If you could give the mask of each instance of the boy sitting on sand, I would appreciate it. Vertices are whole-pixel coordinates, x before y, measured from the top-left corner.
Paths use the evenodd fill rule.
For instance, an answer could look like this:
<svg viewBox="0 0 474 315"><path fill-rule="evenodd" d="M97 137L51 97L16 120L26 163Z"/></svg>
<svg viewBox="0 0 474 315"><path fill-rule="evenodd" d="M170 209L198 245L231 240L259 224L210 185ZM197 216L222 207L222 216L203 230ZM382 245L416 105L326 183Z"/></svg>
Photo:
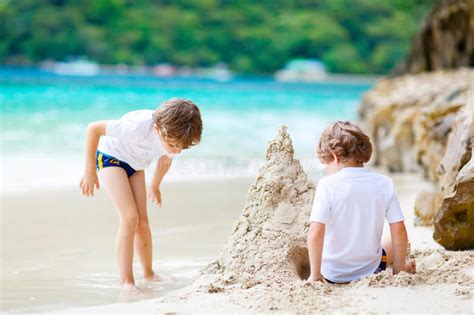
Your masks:
<svg viewBox="0 0 474 315"><path fill-rule="evenodd" d="M307 281L327 281L331 283L347 283L386 269L387 264L393 263L393 275L402 271L415 273L415 261L406 262L407 245L408 241L403 215L397 198L393 182L389 177L375 173L364 167L364 163L368 162L373 152L369 137L357 126L350 122L339 121L329 125L321 136L317 151L319 159L325 164L328 175L318 182L310 219L311 223L307 239L311 273ZM382 245L381 241L385 218L390 225L391 240Z"/></svg>
<svg viewBox="0 0 474 315"><path fill-rule="evenodd" d="M86 134L86 155L85 172L80 183L81 192L87 196L93 196L94 186L99 190L99 183L96 168L100 175L102 184L113 203L119 216L119 226L116 242L116 251L122 288L138 293L133 274L133 260L134 244L141 262L145 279L151 281L158 281L159 277L154 273L152 266L152 239L148 221L144 169L150 164L153 159L158 158L156 169L148 192L148 196L152 202L161 207L160 183L171 165L173 156L190 147L200 142L202 130L202 122L200 112L197 106L191 101L182 99L172 99L163 103L156 111L150 110L140 110L127 113L118 120L98 121L89 124Z"/></svg>

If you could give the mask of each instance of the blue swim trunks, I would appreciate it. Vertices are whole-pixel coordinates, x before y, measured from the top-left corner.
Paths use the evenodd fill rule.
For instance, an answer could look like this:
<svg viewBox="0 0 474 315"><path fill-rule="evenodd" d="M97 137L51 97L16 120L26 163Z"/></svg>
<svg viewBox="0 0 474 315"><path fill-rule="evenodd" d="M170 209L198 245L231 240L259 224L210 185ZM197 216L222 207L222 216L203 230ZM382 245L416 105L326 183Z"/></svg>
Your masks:
<svg viewBox="0 0 474 315"><path fill-rule="evenodd" d="M112 156L106 154L100 151L97 151L96 156L96 168L97 170L101 170L102 168L114 166L115 167L120 167L126 171L128 177L132 176L136 171L135 169L131 167L128 163L122 161Z"/></svg>

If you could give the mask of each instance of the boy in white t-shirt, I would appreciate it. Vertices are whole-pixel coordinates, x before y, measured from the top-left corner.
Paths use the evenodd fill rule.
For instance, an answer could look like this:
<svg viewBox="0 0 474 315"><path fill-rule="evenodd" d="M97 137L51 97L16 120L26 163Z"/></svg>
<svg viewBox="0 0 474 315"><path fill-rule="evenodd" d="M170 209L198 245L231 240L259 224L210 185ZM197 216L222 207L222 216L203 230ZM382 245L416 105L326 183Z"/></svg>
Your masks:
<svg viewBox="0 0 474 315"><path fill-rule="evenodd" d="M138 293L139 289L135 285L132 266L133 262L134 244L143 268L144 279L151 281L161 280L154 272L152 266L152 241L147 214L146 193L144 169L156 158L158 159L155 172L148 191L148 196L152 202L161 207L160 183L171 165L173 156L190 147L200 142L202 130L202 122L199 109L193 102L183 99L170 99L162 104L156 111L150 110L140 110L127 113L118 120L97 121L89 124L87 128L86 137L85 171L79 186L85 196L93 196L94 186L99 189L98 171L102 182L119 215L119 226L116 242L116 251L122 288Z"/></svg>
<svg viewBox="0 0 474 315"><path fill-rule="evenodd" d="M310 219L311 223L307 240L311 271L308 281L326 281L332 283L347 283L365 276L385 270L387 264L393 263L393 275L402 271L415 273L415 261L406 262L407 245L408 241L403 214L399 204L393 182L389 177L375 173L364 167L364 163L368 162L373 152L369 137L363 133L359 127L350 122L339 121L329 125L322 133L317 151L318 157L326 166L328 176L319 180L317 187ZM390 225L391 239L382 245L382 234L385 218Z"/></svg>

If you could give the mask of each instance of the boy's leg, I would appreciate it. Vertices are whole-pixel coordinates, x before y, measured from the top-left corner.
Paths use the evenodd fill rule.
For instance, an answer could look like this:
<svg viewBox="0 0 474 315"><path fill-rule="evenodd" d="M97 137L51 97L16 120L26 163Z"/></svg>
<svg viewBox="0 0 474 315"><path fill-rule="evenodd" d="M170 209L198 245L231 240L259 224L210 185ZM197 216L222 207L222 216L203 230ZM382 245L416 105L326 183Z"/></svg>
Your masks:
<svg viewBox="0 0 474 315"><path fill-rule="evenodd" d="M116 239L116 251L121 281L121 285L134 285L133 268L133 246L135 233L139 219L137 208L126 172L122 168L116 167L107 167L102 169L99 173L103 186L111 199L119 215L119 227Z"/></svg>
<svg viewBox="0 0 474 315"><path fill-rule="evenodd" d="M385 251L387 255L387 265L391 265L393 261L393 251L392 242L390 234L388 234L382 238L382 247ZM409 260L408 257L408 252L407 254L407 258L405 267L405 271L411 273L415 273L416 271L416 264L415 260ZM408 244L408 248L410 246L409 242Z"/></svg>
<svg viewBox="0 0 474 315"><path fill-rule="evenodd" d="M387 255L387 265L391 265L393 261L393 252L391 238L390 234L388 234L384 236L382 240L382 247L385 251Z"/></svg>
<svg viewBox="0 0 474 315"><path fill-rule="evenodd" d="M129 179L130 184L134 197L139 217L138 225L135 236L135 246L143 268L144 278L152 278L154 275L152 267L152 238L148 218L147 211L146 188L144 171L136 171Z"/></svg>

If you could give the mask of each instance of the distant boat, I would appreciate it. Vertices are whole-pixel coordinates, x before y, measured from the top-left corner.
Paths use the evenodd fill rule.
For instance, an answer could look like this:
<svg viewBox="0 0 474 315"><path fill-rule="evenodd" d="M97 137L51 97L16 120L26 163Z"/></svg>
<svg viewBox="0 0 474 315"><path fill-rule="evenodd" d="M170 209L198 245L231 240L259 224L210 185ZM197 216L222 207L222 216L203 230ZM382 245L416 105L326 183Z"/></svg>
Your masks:
<svg viewBox="0 0 474 315"><path fill-rule="evenodd" d="M227 82L232 80L233 78L233 74L232 72L225 63L218 63L218 64L211 68L209 74L211 78L217 81L223 82Z"/></svg>
<svg viewBox="0 0 474 315"><path fill-rule="evenodd" d="M327 78L327 74L326 69L324 63L316 59L293 59L287 63L284 69L280 70L275 73L275 80L283 82L314 82L321 81Z"/></svg>
<svg viewBox="0 0 474 315"><path fill-rule="evenodd" d="M60 75L83 76L94 76L100 73L100 68L98 64L94 62L81 59L67 62L55 62L53 65L53 72Z"/></svg>
<svg viewBox="0 0 474 315"><path fill-rule="evenodd" d="M232 80L234 76L233 72L230 70L227 64L221 62L211 67L207 68L199 68L194 71L195 75L199 77L207 78L220 82L228 82Z"/></svg>
<svg viewBox="0 0 474 315"><path fill-rule="evenodd" d="M156 76L161 77L171 77L176 76L177 71L176 67L170 64L166 63L156 64L152 69L152 73Z"/></svg>

